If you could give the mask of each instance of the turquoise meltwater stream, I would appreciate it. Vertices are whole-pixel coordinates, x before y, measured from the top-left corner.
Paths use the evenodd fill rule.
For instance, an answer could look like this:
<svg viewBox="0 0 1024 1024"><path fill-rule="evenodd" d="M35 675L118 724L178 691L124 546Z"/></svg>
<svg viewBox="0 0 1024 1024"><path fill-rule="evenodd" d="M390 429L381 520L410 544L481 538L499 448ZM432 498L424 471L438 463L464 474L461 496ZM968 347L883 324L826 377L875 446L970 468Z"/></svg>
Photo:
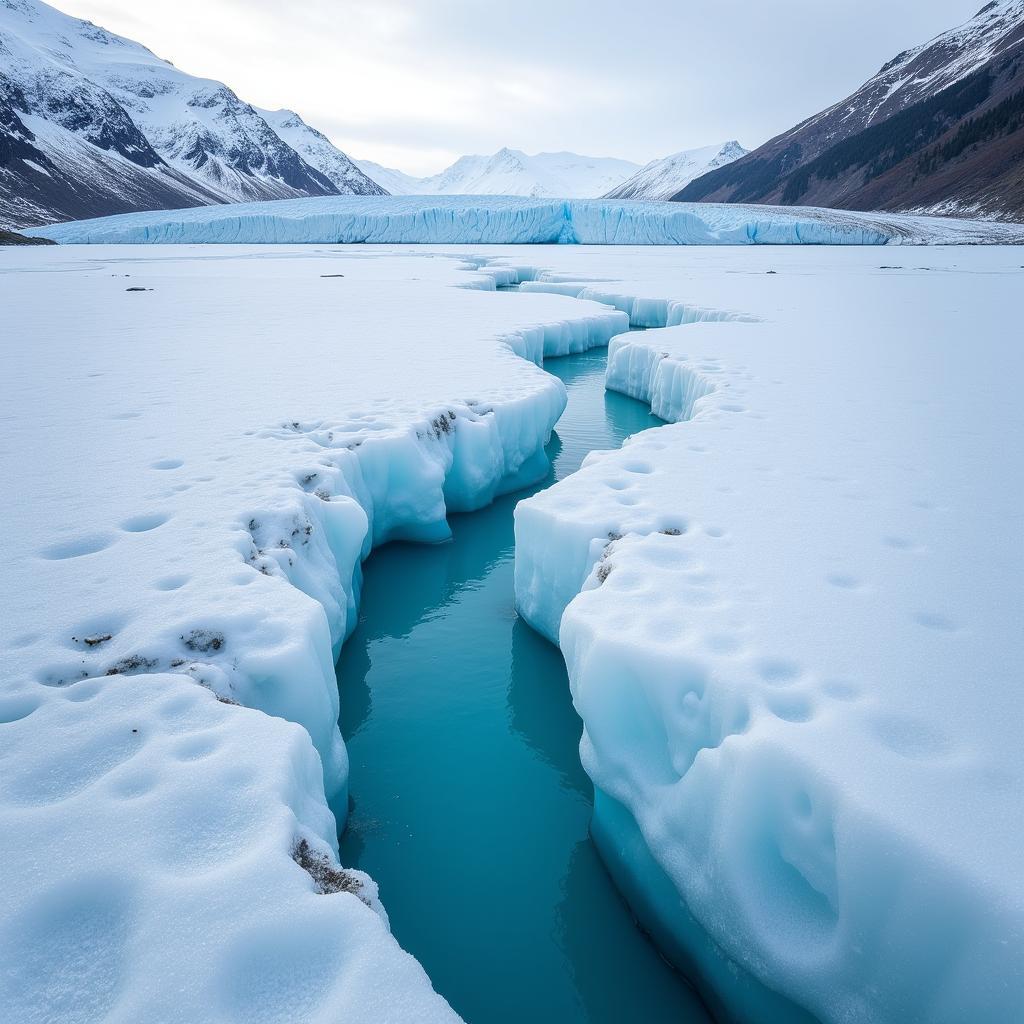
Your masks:
<svg viewBox="0 0 1024 1024"><path fill-rule="evenodd" d="M440 545L390 544L367 560L359 624L340 655L341 726L351 758L351 813L341 841L342 863L370 872L378 883L397 941L422 963L437 989L470 1024L687 1024L709 1020L697 996L661 957L635 923L587 837L593 790L578 761L580 722L573 709L561 653L517 618L513 608L513 509L518 500L577 470L588 451L618 447L628 435L660 423L640 403L604 390L604 350L547 361L545 368L565 381L570 401L547 450L554 468L546 481L472 514L452 517L453 541Z"/></svg>

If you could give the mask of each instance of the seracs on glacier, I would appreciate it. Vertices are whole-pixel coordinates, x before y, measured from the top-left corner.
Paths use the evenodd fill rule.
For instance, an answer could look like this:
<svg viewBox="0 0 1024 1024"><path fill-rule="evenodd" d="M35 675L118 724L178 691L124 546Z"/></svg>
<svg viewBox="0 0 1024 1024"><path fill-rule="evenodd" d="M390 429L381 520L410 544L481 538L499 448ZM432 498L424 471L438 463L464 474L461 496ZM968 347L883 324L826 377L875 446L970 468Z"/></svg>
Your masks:
<svg viewBox="0 0 1024 1024"><path fill-rule="evenodd" d="M562 648L584 731L580 754L596 788L594 835L614 873L669 955L713 981L714 996L740 1020L802 1019L796 1006L823 1021L1006 1021L1024 1018L1020 970L1024 919L1018 837L1024 778L1018 726L1023 719L1019 511L1024 495L1017 438L1024 424L1015 394L1024 361L1008 331L1020 261L1016 250L918 250L909 266L890 266L875 250L665 251L634 261L616 252L551 250L545 259L556 290L607 296L648 331L612 339L607 385L644 401L674 424L635 435L618 451L592 454L579 472L518 505L516 515L516 594L519 613Z"/></svg>
<svg viewBox="0 0 1024 1024"><path fill-rule="evenodd" d="M127 214L32 229L34 234L64 243L217 243L546 244L651 245L850 244L854 245L1013 242L1024 240L1024 225L885 214L867 214L808 208L598 200L552 200L494 196L418 197L334 196Z"/></svg>

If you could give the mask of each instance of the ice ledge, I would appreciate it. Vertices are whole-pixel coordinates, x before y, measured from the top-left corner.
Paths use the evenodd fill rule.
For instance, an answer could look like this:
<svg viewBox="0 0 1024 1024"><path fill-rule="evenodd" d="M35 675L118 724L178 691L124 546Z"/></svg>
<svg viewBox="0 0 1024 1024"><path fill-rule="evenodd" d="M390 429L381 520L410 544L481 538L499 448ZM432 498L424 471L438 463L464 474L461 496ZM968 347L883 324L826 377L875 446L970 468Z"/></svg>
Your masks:
<svg viewBox="0 0 1024 1024"><path fill-rule="evenodd" d="M786 294L788 308L820 314L827 331L796 323L706 323L614 339L606 382L680 422L635 435L618 451L594 454L578 473L517 506L515 599L524 618L561 646L584 730L580 756L597 790L593 832L616 877L668 953L712 982L729 1015L748 1020L801 1020L806 1010L825 1021L1003 1021L1020 1016L1021 906L1016 888L1018 850L1009 819L1021 776L1019 737L1005 722L1020 720L1020 690L1004 670L1020 649L1014 521L1020 482L1001 453L978 462L979 434L963 428L984 423L993 452L1019 419L1011 384L964 366L959 294L944 304L941 285L922 280L916 297L935 306L920 324L894 311L892 324L868 323L867 309L896 309L889 284L858 276L848 287L856 307L815 307L813 277ZM979 367L1020 363L1001 333L1007 309L997 281L974 299L992 317L978 333ZM966 702L964 678L978 680Z"/></svg>
<svg viewBox="0 0 1024 1024"><path fill-rule="evenodd" d="M35 230L37 235L63 243L403 243L661 245L776 245L1013 243L1024 241L1024 226L889 214L867 214L809 208L596 200L542 200L511 197L385 197L335 196L128 214L55 225Z"/></svg>

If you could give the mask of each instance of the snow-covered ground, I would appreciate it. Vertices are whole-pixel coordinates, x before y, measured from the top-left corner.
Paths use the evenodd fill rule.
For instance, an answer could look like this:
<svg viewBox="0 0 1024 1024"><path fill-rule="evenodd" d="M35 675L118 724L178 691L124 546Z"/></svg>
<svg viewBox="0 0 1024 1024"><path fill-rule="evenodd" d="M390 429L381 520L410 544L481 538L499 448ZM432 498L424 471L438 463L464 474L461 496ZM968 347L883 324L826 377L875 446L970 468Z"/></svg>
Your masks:
<svg viewBox="0 0 1024 1024"><path fill-rule="evenodd" d="M542 447L565 402L563 386L536 366L543 354L605 343L627 323L624 314L563 297L487 294L494 277L469 274L453 259L315 251L45 247L51 258L0 251L0 305L4 310L2 475L10 490L0 513L5 538L3 674L0 713L0 1003L9 1021L447 1020L453 1016L415 963L399 950L372 909L350 895L321 895L291 855L302 838L315 845L324 871L337 869L335 832L324 789L345 807L346 756L337 727L338 699L333 664L359 592L359 557L385 538L443 538L446 509L472 509L546 469Z"/></svg>
<svg viewBox="0 0 1024 1024"><path fill-rule="evenodd" d="M118 247L0 250L0 294L9 344L2 346L5 611L0 727L0 1002L27 1020L417 1020L451 1020L451 1012L385 930L371 881L342 873L324 791L343 797L346 775L332 662L358 600L360 555L385 538L443 538L447 509L471 509L543 471L541 447L564 402L563 387L536 366L543 356L599 344L635 325L681 324L613 342L608 380L682 422L650 432L519 507L517 600L522 613L563 647L584 726L583 759L599 790L595 830L605 854L639 901L658 895L657 934L695 959L733 1005L768 1005L757 979L829 1021L907 1020L1001 1022L1018 1018L1023 911L1012 828L1021 813L1020 697L1012 674L1020 662L1020 353L1012 335L1021 261L1018 249L745 248L477 247L448 259L443 248ZM525 277L525 294L486 291Z"/></svg>
<svg viewBox="0 0 1024 1024"><path fill-rule="evenodd" d="M1018 250L905 250L895 261L877 250L665 251L630 260L616 250L544 253L558 290L605 293L640 324L685 323L613 340L607 384L644 401L674 425L645 432L517 508L517 602L521 615L562 646L585 731L581 751L599 793L594 830L610 860L624 859L632 888L660 902L654 928L695 958L750 1020L779 1019L754 988L739 986L720 952L825 1021L1004 1021L1024 1019L1024 913L1018 828L1024 806L1022 655L1022 411L1017 397L1024 359L1013 328L1022 274ZM694 305L732 313L732 322L695 322ZM676 891L713 943L665 895Z"/></svg>

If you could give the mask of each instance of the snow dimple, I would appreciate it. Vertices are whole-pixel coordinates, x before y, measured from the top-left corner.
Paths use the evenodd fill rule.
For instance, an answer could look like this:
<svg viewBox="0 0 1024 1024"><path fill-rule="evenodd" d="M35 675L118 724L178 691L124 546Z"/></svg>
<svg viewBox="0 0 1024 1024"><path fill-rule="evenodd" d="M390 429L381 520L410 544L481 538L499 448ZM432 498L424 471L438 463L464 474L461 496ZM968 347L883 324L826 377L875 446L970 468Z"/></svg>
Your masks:
<svg viewBox="0 0 1024 1024"><path fill-rule="evenodd" d="M156 529L168 522L171 516L157 513L129 517L120 523L120 528L126 532L133 533L144 533Z"/></svg>
<svg viewBox="0 0 1024 1024"><path fill-rule="evenodd" d="M117 538L115 534L107 532L102 532L82 535L52 544L40 550L39 554L41 558L57 561L78 558L100 552L114 544Z"/></svg>
<svg viewBox="0 0 1024 1024"><path fill-rule="evenodd" d="M314 931L287 923L275 935L260 927L243 933L234 943L230 952L230 966L224 965L221 986L220 1010L232 1019L252 1021L256 1024L287 1024L298 1019L312 1019L321 1008L329 991L344 950L339 935L325 941L324 936Z"/></svg>
<svg viewBox="0 0 1024 1024"><path fill-rule="evenodd" d="M91 1024L104 1018L117 1001L124 978L135 908L132 877L98 872L83 872L76 880L43 887L20 913L9 920L0 937L0 946L19 948L19 957L6 960L7 968L0 977L0 1000L12 1018L30 1024L60 1020L69 1024Z"/></svg>

